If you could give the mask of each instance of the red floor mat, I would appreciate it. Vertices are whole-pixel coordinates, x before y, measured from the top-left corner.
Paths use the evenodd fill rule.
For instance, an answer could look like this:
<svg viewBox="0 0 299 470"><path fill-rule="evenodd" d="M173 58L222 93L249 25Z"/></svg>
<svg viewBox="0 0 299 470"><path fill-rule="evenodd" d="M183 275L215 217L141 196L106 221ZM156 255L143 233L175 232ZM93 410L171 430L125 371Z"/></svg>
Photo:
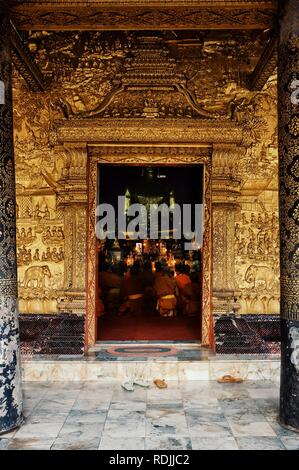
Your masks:
<svg viewBox="0 0 299 470"><path fill-rule="evenodd" d="M156 314L136 316L127 315L123 317L111 314L106 314L98 320L98 340L106 341L113 340L119 341L142 340L167 340L171 341L188 340L200 340L200 317L192 317L178 316L174 318L163 318Z"/></svg>

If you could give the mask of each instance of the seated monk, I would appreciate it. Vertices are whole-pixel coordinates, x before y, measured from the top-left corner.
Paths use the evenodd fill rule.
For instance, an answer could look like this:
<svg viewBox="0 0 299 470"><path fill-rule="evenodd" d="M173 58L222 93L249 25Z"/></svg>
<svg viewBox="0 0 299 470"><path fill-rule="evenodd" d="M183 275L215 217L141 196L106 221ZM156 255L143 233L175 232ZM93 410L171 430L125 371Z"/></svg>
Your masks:
<svg viewBox="0 0 299 470"><path fill-rule="evenodd" d="M111 305L112 307L114 303L119 304L120 293L121 287L123 280L122 276L105 261L100 268L101 269L99 273L98 281L99 287L101 290L101 294L102 300L105 306L105 310L107 311L111 310Z"/></svg>
<svg viewBox="0 0 299 470"><path fill-rule="evenodd" d="M140 275L140 279L143 287L144 297L145 302L149 302L153 300L154 296L154 288L155 276L152 270L152 265L150 261L146 260L143 266L143 270Z"/></svg>
<svg viewBox="0 0 299 470"><path fill-rule="evenodd" d="M200 283L199 285L198 273L192 272L190 276L191 282L185 285L183 289L183 294L185 301L184 310L184 314L190 316L194 316L199 314L201 306Z"/></svg>
<svg viewBox="0 0 299 470"><path fill-rule="evenodd" d="M166 267L162 268L160 264L156 263L156 276L155 281L154 288L157 298L157 308L161 316L168 317L173 317L175 314L175 310L177 302L176 297L176 286L174 280L170 277L168 268Z"/></svg>
<svg viewBox="0 0 299 470"><path fill-rule="evenodd" d="M119 309L119 315L122 315L127 312L138 314L140 313L143 303L143 288L142 283L140 277L140 270L139 265L134 263L130 270L130 274L124 277L123 283L121 288L121 292L122 304Z"/></svg>
<svg viewBox="0 0 299 470"><path fill-rule="evenodd" d="M182 264L178 264L175 269L177 274L175 280L178 290L179 295L178 298L178 307L184 311L184 307L186 300L184 297L183 291L185 286L191 282L190 279L189 273L191 268L187 265Z"/></svg>

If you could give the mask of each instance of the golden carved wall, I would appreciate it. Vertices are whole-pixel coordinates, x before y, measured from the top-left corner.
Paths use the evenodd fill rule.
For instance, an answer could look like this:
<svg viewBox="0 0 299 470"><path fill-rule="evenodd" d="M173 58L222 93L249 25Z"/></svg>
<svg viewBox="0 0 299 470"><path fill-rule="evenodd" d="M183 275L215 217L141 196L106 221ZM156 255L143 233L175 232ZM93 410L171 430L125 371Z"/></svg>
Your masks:
<svg viewBox="0 0 299 470"><path fill-rule="evenodd" d="M28 32L29 48L50 83L45 93L31 93L22 79L14 73L14 107L17 192L20 312L54 313L60 310L84 313L85 296L84 292L85 276L79 269L85 260L84 222L87 201L86 162L86 146L96 133L98 139L130 140L129 129L132 125L139 130L139 140L156 139L166 142L171 138L188 143L228 143L228 148L214 149L212 202L215 210L214 231L214 283L217 296L225 279L225 290L229 292L223 311L231 310L233 303L240 313L276 313L278 308L277 151L276 128L276 82L271 78L261 92L251 92L243 86L241 77L251 72L258 60L266 33L238 32L232 37L226 31L218 35L189 32L151 34L148 38L132 32ZM233 214L229 228L223 233L223 210ZM148 64L157 69L158 83L151 83ZM74 141L80 143L78 151L67 147ZM153 122L150 134L142 122ZM110 121L119 127L108 130ZM76 220L75 227L68 222ZM74 229L80 236L74 238Z"/></svg>

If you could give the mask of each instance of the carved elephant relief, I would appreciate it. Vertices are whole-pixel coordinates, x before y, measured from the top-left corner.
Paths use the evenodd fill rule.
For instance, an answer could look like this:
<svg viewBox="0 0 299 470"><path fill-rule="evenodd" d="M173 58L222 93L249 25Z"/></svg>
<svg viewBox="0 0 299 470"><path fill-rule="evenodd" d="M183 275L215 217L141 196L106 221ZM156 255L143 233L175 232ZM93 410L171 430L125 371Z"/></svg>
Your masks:
<svg viewBox="0 0 299 470"><path fill-rule="evenodd" d="M24 277L24 287L32 287L44 288L46 287L45 282L47 277L51 279L51 272L48 266L46 265L42 265L44 266L32 266L28 268L25 272Z"/></svg>
<svg viewBox="0 0 299 470"><path fill-rule="evenodd" d="M257 287L257 285L262 283L265 285L266 289L271 290L274 284L275 280L275 274L274 270L267 266L264 266L250 265L246 271L244 280L248 283L253 284L253 288Z"/></svg>

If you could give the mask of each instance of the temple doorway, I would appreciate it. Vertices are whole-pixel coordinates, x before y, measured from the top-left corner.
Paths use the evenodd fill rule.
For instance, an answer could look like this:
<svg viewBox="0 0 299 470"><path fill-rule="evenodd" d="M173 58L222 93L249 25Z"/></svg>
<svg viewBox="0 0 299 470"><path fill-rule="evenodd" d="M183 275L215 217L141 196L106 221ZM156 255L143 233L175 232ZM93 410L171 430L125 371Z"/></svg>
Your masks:
<svg viewBox="0 0 299 470"><path fill-rule="evenodd" d="M191 233L195 228L195 212L203 202L203 193L204 165L198 164L183 165L159 166L98 165L98 179L97 204L106 204L113 208L117 228L115 232L105 223L106 239L97 240L96 264L97 290L97 341L201 341L202 303L202 244L185 236L183 209L189 207L191 218ZM159 206L161 210L157 219L152 218L151 205ZM164 209L168 207L169 227L162 222ZM174 215L174 207L180 207L180 225L178 229L178 220ZM134 212L137 204L143 207L141 212Z"/></svg>

